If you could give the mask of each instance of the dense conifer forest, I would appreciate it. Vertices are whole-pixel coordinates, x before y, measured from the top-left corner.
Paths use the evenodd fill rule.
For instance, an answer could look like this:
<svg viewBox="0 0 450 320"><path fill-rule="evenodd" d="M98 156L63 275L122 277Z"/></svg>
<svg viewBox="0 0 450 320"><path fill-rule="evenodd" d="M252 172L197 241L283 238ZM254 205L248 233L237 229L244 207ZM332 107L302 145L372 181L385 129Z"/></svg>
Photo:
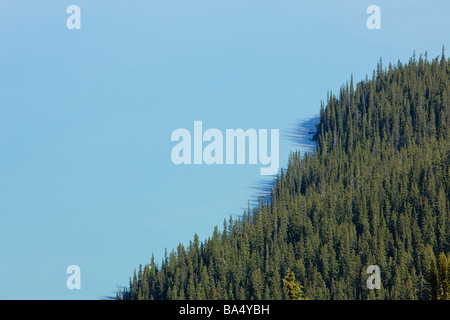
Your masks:
<svg viewBox="0 0 450 320"><path fill-rule="evenodd" d="M443 267L443 260L450 252L450 61L443 54L430 60L427 55L411 58L408 63L384 66L381 60L371 76L355 84L352 79L336 93L330 93L320 109L320 118L314 138L317 145L314 153L291 153L288 166L275 178L270 197L261 198L258 205L248 210L238 219L227 218L220 228L216 226L211 236L202 243L197 236L185 247L181 244L158 263L152 258L147 265L139 267L130 278L129 287L118 293L117 297L125 299L289 299L284 279L295 278L306 299L420 299L439 298L435 283L442 275L450 284L450 263ZM368 276L366 270L369 265L379 265L381 272L381 290L369 290L366 283Z"/></svg>

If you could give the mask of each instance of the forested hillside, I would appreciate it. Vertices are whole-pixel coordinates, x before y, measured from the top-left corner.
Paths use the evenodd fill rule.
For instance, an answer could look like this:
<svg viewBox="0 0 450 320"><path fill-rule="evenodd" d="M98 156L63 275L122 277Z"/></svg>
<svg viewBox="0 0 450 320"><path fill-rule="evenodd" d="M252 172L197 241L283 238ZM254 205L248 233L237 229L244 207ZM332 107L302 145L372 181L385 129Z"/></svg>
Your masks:
<svg viewBox="0 0 450 320"><path fill-rule="evenodd" d="M201 243L197 235L186 247L181 244L158 263L152 259L148 265L140 266L130 279L130 286L121 293L124 299L288 299L282 280L289 268L303 287L304 295L309 299L428 299L428 282L431 259L441 253L450 254L450 61L443 55L431 60L424 56L410 58L409 63L385 66L380 62L370 78L355 84L351 81L340 89L338 94L330 93L320 109L320 119L315 136L317 147L313 154L291 153L287 170L282 170L275 180L270 197L261 200L258 206L243 214L243 218L225 220L222 228L215 227L212 237ZM366 268L373 263L381 268L381 290L368 290L366 283L367 279Z"/></svg>

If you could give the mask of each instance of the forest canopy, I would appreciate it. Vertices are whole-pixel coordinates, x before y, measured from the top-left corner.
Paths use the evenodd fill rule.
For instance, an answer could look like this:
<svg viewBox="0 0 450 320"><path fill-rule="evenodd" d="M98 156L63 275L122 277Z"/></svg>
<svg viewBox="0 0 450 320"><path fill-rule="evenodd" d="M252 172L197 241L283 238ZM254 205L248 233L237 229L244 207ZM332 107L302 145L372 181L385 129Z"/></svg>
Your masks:
<svg viewBox="0 0 450 320"><path fill-rule="evenodd" d="M315 135L316 149L314 153L291 152L287 169L282 169L275 179L269 197L261 198L258 205L245 211L241 218L224 220L222 228L215 227L212 235L201 243L197 235L187 246L180 244L157 265L153 257L148 264L139 267L130 278L129 287L120 292L117 297L125 299L289 299L284 280L289 276L296 281L306 299L427 299L439 294L429 282L441 279L432 274L435 257L450 254L450 72L450 60L445 58L444 49L441 56L429 60L427 55L411 58L408 63L384 66L381 60L370 77L355 84L353 78L336 93L329 92L327 100L321 104L319 121ZM381 290L368 290L366 268L370 265L378 265L381 271Z"/></svg>

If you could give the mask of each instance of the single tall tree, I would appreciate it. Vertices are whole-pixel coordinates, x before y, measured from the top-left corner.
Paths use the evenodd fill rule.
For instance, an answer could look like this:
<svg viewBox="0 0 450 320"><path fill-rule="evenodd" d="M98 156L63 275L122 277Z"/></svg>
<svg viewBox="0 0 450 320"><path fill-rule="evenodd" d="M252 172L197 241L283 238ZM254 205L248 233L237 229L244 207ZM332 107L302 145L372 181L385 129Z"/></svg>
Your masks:
<svg viewBox="0 0 450 320"><path fill-rule="evenodd" d="M438 299L441 300L447 300L450 298L449 295L449 289L448 268L448 262L445 254L443 252L439 255L438 262Z"/></svg>
<svg viewBox="0 0 450 320"><path fill-rule="evenodd" d="M429 283L429 296L430 300L437 300L438 298L438 273L436 265L436 260L434 254L430 262L429 277L428 281Z"/></svg>
<svg viewBox="0 0 450 320"><path fill-rule="evenodd" d="M286 289L287 293L291 300L306 300L303 293L302 289L303 287L295 281L295 277L294 273L289 270L288 268L286 276L283 280L284 285Z"/></svg>

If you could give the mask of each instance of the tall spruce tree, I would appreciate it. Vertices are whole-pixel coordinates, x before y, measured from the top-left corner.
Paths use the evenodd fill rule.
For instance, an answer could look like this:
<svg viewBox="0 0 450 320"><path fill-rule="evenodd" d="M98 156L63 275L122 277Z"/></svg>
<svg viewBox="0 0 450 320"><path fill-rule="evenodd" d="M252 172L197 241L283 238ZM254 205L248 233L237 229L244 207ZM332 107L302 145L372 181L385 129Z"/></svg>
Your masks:
<svg viewBox="0 0 450 320"><path fill-rule="evenodd" d="M284 285L287 294L291 300L305 300L305 298L302 290L302 286L296 282L294 273L289 270L288 268L286 276L283 280Z"/></svg>
<svg viewBox="0 0 450 320"><path fill-rule="evenodd" d="M429 296L430 300L437 300L439 296L438 276L438 272L436 264L436 260L434 256L433 256L430 262L429 277L428 284L429 282Z"/></svg>

